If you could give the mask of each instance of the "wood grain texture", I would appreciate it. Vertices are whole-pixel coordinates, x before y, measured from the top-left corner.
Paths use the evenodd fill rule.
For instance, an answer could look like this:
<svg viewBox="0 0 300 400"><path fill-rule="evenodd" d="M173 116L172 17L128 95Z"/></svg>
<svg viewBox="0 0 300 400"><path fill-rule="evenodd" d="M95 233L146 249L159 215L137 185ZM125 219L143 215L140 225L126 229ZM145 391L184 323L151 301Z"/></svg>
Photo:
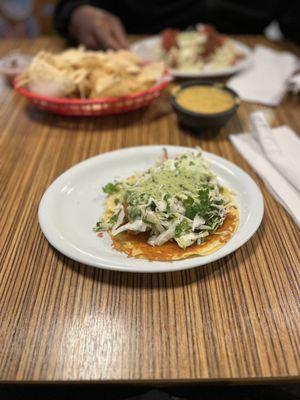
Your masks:
<svg viewBox="0 0 300 400"><path fill-rule="evenodd" d="M40 112L27 105L24 99L8 88L2 91L0 98L0 127L1 165L0 192L1 200L0 341L0 380L5 381L147 381L154 382L185 381L294 379L300 376L299 337L299 231L282 207L272 198L259 178L229 143L228 134L247 130L247 114L260 106L243 103L235 117L217 134L207 130L198 136L179 127L169 104L167 94L148 109L117 117L95 118L63 118ZM110 272L82 265L61 255L48 244L38 225L37 210L42 195L50 183L68 168L82 160L107 151L129 146L166 143L187 146L198 145L235 163L248 172L261 188L265 201L265 215L260 229L243 247L223 259L203 267L181 272L151 275ZM299 99L287 95L281 105L274 109L274 125L287 124L300 133ZM0 42L0 56L15 47L33 53L41 48L60 49L63 45L58 39L43 38L32 41L18 40ZM271 44L272 47L299 52L299 49L288 43ZM261 37L241 37L246 44L267 43Z"/></svg>

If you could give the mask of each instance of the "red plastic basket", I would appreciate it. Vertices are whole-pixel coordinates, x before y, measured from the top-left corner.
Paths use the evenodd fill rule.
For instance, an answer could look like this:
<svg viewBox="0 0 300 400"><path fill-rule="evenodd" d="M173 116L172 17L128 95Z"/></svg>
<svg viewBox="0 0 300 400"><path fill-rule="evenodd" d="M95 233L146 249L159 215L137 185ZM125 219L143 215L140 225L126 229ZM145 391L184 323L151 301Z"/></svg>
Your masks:
<svg viewBox="0 0 300 400"><path fill-rule="evenodd" d="M171 79L170 71L165 70L163 75L159 82L147 90L142 92L122 97L114 98L116 97L97 99L80 99L58 98L39 95L30 91L25 87L21 87L17 86L14 80L14 87L19 93L27 98L34 106L52 113L67 116L95 116L119 114L143 108L149 105L160 96L163 90L169 83Z"/></svg>

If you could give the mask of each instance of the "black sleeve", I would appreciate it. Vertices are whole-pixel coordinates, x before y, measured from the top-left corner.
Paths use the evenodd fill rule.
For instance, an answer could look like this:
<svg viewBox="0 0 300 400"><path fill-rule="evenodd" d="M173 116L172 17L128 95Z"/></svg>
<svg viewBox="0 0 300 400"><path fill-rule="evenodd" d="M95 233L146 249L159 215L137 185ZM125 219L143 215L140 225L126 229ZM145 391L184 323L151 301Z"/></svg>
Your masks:
<svg viewBox="0 0 300 400"><path fill-rule="evenodd" d="M286 0L282 2L281 9L277 17L281 30L285 37L300 44L300 1Z"/></svg>
<svg viewBox="0 0 300 400"><path fill-rule="evenodd" d="M278 0L241 0L237 1L231 0L216 0L212 1L207 1L207 5L208 11L207 10L208 22L213 24L222 32L232 34L257 34L262 33L264 29L274 18L276 11Z"/></svg>
<svg viewBox="0 0 300 400"><path fill-rule="evenodd" d="M54 27L57 32L61 35L67 38L68 38L68 30L69 20L72 13L76 8L82 5L93 5L93 2L88 0L60 0L56 6L54 13Z"/></svg>

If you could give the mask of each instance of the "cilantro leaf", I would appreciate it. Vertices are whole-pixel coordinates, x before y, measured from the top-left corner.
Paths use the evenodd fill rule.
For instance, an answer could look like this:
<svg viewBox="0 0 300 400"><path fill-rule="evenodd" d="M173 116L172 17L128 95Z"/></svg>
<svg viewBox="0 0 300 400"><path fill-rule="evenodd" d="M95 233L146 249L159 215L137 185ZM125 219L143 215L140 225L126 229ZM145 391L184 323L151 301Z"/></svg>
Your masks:
<svg viewBox="0 0 300 400"><path fill-rule="evenodd" d="M211 208L211 204L209 196L209 192L208 188L204 188L199 190L197 200L194 201L191 197L188 197L183 203L186 211L185 212L185 216L190 219L193 220L197 214L203 217L207 215Z"/></svg>
<svg viewBox="0 0 300 400"><path fill-rule="evenodd" d="M113 184L115 183L109 183L105 185L102 189L104 193L111 195L119 192L119 184L117 183Z"/></svg>
<svg viewBox="0 0 300 400"><path fill-rule="evenodd" d="M176 226L175 231L175 237L177 238L181 236L184 232L190 229L190 226L187 220L184 219Z"/></svg>
<svg viewBox="0 0 300 400"><path fill-rule="evenodd" d="M115 214L110 218L109 223L110 224L114 225L117 221L118 219L118 214Z"/></svg>
<svg viewBox="0 0 300 400"><path fill-rule="evenodd" d="M105 228L103 225L102 221L98 221L94 227L93 228L94 231L96 232L100 232L106 229Z"/></svg>

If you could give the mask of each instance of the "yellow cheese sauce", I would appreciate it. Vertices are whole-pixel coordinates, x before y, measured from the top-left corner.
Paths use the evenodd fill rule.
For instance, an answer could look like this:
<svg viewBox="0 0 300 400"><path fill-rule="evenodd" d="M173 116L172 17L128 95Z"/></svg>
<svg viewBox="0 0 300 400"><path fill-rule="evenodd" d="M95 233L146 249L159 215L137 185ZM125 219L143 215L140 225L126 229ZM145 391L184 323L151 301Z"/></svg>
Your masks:
<svg viewBox="0 0 300 400"><path fill-rule="evenodd" d="M199 113L208 114L212 114L224 112L228 110L234 106L235 100L229 93L224 90L220 89L216 87L208 86L192 86L182 90L177 94L176 99L177 103L182 107L190 111Z"/></svg>

